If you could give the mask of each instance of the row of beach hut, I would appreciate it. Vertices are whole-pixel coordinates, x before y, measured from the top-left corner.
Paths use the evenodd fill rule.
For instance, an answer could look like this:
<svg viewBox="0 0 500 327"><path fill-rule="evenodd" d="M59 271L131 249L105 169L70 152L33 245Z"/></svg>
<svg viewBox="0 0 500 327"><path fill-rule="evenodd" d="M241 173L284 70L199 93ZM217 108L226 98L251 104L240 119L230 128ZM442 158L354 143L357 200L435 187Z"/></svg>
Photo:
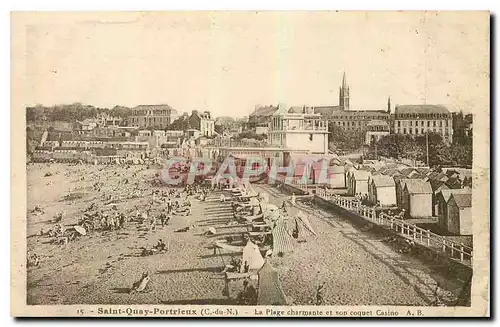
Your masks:
<svg viewBox="0 0 500 327"><path fill-rule="evenodd" d="M345 177L345 186L349 195L364 198L373 204L383 207L404 209L406 218L432 219L434 221L436 217L440 228L452 234L461 235L472 235L472 229L471 205L472 201L472 177L470 169L454 168L430 169L426 167L410 167L406 165L394 164L383 165L382 164L344 165Z"/></svg>

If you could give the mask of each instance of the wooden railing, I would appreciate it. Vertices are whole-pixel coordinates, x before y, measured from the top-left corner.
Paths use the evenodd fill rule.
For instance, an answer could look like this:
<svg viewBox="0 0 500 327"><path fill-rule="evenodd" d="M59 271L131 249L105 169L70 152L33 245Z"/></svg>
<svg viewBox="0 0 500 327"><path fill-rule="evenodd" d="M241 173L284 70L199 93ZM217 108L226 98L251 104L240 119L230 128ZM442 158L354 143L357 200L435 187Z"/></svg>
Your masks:
<svg viewBox="0 0 500 327"><path fill-rule="evenodd" d="M424 229L388 214L381 212L378 215L375 208L362 205L358 200L342 197L338 195L333 195L329 194L323 189L318 188L316 191L316 196L322 199L330 202L342 208L356 213L363 218L377 225L384 226L395 231L403 237L413 241L424 246L445 254L452 259L457 260L469 266L472 266L473 249L461 243L459 244L453 242L445 237Z"/></svg>

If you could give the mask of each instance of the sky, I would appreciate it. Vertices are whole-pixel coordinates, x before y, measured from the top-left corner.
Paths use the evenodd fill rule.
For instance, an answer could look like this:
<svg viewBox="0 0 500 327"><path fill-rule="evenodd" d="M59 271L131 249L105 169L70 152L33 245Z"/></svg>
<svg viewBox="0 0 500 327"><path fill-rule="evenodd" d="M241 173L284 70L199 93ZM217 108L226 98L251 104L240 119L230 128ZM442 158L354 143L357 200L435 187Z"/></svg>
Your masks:
<svg viewBox="0 0 500 327"><path fill-rule="evenodd" d="M286 105L337 105L342 75L345 70L351 94L351 109L386 109L389 95L393 104L443 104L453 111L472 112L477 109L483 110L489 106L489 16L487 12L396 13L370 12L153 12L147 13L55 13L20 15L12 18L26 25L24 37L25 78L24 99L26 105L51 105L77 102L111 108L116 105L133 106L141 104L168 104L182 112L194 110L210 110L214 116L247 116L256 106L282 103Z"/></svg>

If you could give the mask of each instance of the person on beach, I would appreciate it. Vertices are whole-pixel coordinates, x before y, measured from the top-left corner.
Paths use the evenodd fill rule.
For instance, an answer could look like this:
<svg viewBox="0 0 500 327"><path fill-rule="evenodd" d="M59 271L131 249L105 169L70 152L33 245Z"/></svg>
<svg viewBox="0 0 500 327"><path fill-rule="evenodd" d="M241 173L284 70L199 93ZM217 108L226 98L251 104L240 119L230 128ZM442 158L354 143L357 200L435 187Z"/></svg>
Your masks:
<svg viewBox="0 0 500 327"><path fill-rule="evenodd" d="M107 229L107 220L105 215L101 213L101 230L103 230Z"/></svg>
<svg viewBox="0 0 500 327"><path fill-rule="evenodd" d="M163 227L165 226L166 215L165 212L162 212L159 217L162 228Z"/></svg>
<svg viewBox="0 0 500 327"><path fill-rule="evenodd" d="M120 219L119 215L117 211L115 211L114 215L114 219L113 219L115 223L115 229L117 229L117 230L121 228L120 223Z"/></svg>
<svg viewBox="0 0 500 327"><path fill-rule="evenodd" d="M109 217L108 215L108 226L109 230L114 230L115 228L115 222L114 217L110 215Z"/></svg>
<svg viewBox="0 0 500 327"><path fill-rule="evenodd" d="M441 301L439 293L439 290L440 286L438 282L437 281L434 289L433 292L433 300L432 305L435 306L439 306L441 305Z"/></svg>
<svg viewBox="0 0 500 327"><path fill-rule="evenodd" d="M133 284L129 291L129 295L130 294L137 292L141 292L144 291L147 285L150 280L149 274L148 272L144 272L139 280L133 283Z"/></svg>
<svg viewBox="0 0 500 327"><path fill-rule="evenodd" d="M324 285L322 282L318 287L316 291L316 305L322 305L324 302L323 295L324 289Z"/></svg>
<svg viewBox="0 0 500 327"><path fill-rule="evenodd" d="M286 215L287 211L286 201L283 201L281 208L284 214L285 213Z"/></svg>
<svg viewBox="0 0 500 327"><path fill-rule="evenodd" d="M163 241L162 239L159 239L157 244L155 245L155 249L159 251L166 251L167 249L166 245Z"/></svg>
<svg viewBox="0 0 500 327"><path fill-rule="evenodd" d="M149 223L150 223L149 230L151 231L155 231L156 229L156 217L152 216L151 217Z"/></svg>
<svg viewBox="0 0 500 327"><path fill-rule="evenodd" d="M226 264L225 267L223 271L222 271L223 273L228 272L237 272L239 269L239 264L238 260L233 257L232 256L230 262L227 266Z"/></svg>
<svg viewBox="0 0 500 327"><path fill-rule="evenodd" d="M119 216L119 224L120 228L124 228L126 218L124 213L121 213Z"/></svg>
<svg viewBox="0 0 500 327"><path fill-rule="evenodd" d="M27 257L28 259L27 263L28 267L31 266L35 266L35 267L39 265L39 257L36 253L32 252L28 252L28 256Z"/></svg>

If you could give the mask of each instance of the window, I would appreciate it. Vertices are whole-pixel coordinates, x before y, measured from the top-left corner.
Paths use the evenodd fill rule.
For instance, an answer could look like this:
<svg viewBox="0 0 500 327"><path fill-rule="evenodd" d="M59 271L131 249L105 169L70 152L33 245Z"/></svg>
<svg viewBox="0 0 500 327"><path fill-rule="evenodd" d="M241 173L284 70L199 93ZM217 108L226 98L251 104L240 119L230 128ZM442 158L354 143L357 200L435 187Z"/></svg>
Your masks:
<svg viewBox="0 0 500 327"><path fill-rule="evenodd" d="M409 134L412 134L413 133L413 129L411 127L409 130Z"/></svg>
<svg viewBox="0 0 500 327"><path fill-rule="evenodd" d="M419 134L419 131L416 127L415 132L415 134Z"/></svg>
<svg viewBox="0 0 500 327"><path fill-rule="evenodd" d="M406 134L406 128L403 128L403 134Z"/></svg>
<svg viewBox="0 0 500 327"><path fill-rule="evenodd" d="M430 127L430 121L427 121L427 127Z"/></svg>
<svg viewBox="0 0 500 327"><path fill-rule="evenodd" d="M412 126L413 124L413 120L412 122L411 120L409 125Z"/></svg>
<svg viewBox="0 0 500 327"><path fill-rule="evenodd" d="M434 119L433 124L433 126L436 127L436 121Z"/></svg>
<svg viewBox="0 0 500 327"><path fill-rule="evenodd" d="M422 119L421 124L421 126L424 126L424 121Z"/></svg>
<svg viewBox="0 0 500 327"><path fill-rule="evenodd" d="M398 122L397 126L400 127L401 125L401 121L398 120Z"/></svg>
<svg viewBox="0 0 500 327"><path fill-rule="evenodd" d="M309 134L309 141L313 141L313 134Z"/></svg>

